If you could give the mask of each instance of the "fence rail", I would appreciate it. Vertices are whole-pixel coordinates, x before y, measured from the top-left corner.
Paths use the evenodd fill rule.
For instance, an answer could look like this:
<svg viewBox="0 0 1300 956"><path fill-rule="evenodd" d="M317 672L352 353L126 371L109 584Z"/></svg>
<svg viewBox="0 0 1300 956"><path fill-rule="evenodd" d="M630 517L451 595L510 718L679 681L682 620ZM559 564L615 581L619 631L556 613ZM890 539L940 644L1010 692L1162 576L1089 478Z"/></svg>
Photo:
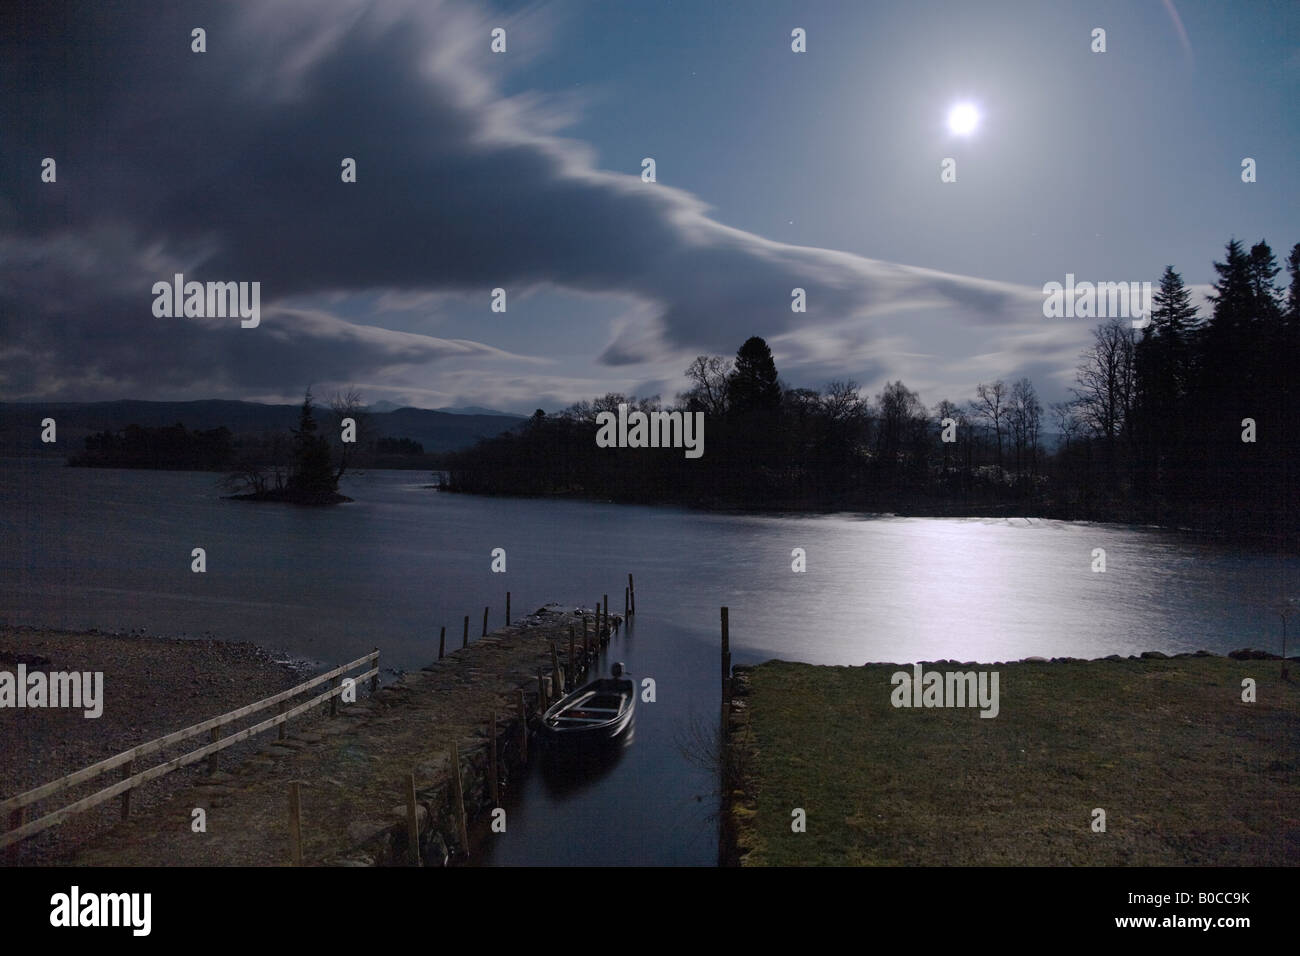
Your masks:
<svg viewBox="0 0 1300 956"><path fill-rule="evenodd" d="M342 694L345 689L339 678L352 669L373 663L373 667L352 679L356 682L371 678L373 691L377 682L379 653L377 649L371 653L282 692L140 745L46 784L0 802L0 818L10 819L10 828L0 836L0 848L9 846L119 795L123 796L124 816L128 812L130 792L143 784L186 766L278 725ZM218 728L281 703L327 681L336 681L330 689L273 717L139 773L132 773L136 760L207 731L216 733ZM21 821L28 806L124 766L128 775L119 782L30 822Z"/></svg>

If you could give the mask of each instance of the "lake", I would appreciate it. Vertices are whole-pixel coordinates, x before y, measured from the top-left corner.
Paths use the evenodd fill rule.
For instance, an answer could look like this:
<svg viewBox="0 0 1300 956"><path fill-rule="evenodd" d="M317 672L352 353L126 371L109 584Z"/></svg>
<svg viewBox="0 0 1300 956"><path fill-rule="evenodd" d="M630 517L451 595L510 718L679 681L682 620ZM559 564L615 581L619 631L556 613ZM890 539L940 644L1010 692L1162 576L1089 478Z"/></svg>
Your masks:
<svg viewBox="0 0 1300 956"><path fill-rule="evenodd" d="M446 624L453 647L466 613L477 637L485 604L494 628L502 623L506 589L516 617L549 602L591 604L608 592L611 611L621 612L628 571L636 577L638 613L631 631L613 642L607 661L622 660L634 676L655 678L658 701L639 705L634 742L605 774L576 789L532 773L509 805L508 833L492 839L485 863L713 864L717 854L710 774L683 757L681 744L696 723L717 723L719 606L728 605L734 663L779 658L829 664L950 659L992 662L1022 658L1261 648L1280 651L1280 627L1270 604L1296 589L1300 558L1153 529L1029 519L950 519L865 516L743 516L585 502L479 498L435 492L425 473L377 471L345 477L341 490L355 502L323 510L221 500L215 475L196 473L71 469L44 460L0 461L0 617L11 623L253 641L291 656L338 664L378 647L386 673L419 667L436 656L439 625ZM490 571L494 548L506 549L507 573ZM195 547L206 549L206 574L190 571ZM806 573L790 570L796 547L806 552ZM1105 573L1093 572L1094 549L1105 550Z"/></svg>

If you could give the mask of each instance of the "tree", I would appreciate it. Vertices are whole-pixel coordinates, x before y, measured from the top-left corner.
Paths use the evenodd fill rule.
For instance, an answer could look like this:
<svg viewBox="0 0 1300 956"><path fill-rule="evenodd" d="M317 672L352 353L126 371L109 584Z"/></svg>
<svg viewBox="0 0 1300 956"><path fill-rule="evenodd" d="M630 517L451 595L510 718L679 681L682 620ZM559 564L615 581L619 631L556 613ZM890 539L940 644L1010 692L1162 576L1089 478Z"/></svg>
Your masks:
<svg viewBox="0 0 1300 956"><path fill-rule="evenodd" d="M779 411L781 394L778 376L771 350L761 337L755 336L748 339L738 350L734 368L728 380L727 399L732 411L744 415L755 413L773 414Z"/></svg>
<svg viewBox="0 0 1300 956"><path fill-rule="evenodd" d="M289 482L289 491L296 498L313 501L328 499L336 492L337 485L332 468L329 441L318 433L311 392L308 387L300 413L299 426L293 430L294 442L294 469Z"/></svg>
<svg viewBox="0 0 1300 956"><path fill-rule="evenodd" d="M1300 243L1296 243L1292 248L1287 260L1287 267L1290 280L1286 303L1286 317L1292 325L1300 324Z"/></svg>
<svg viewBox="0 0 1300 956"><path fill-rule="evenodd" d="M351 388L344 394L336 392L331 401L332 425L331 443L338 446L339 464L333 476L335 487L356 458L356 449L369 447L374 440L374 428L371 416L363 402L360 394L355 388ZM344 420L351 418L355 428L355 442L342 442L343 425Z"/></svg>
<svg viewBox="0 0 1300 956"><path fill-rule="evenodd" d="M721 356L711 355L700 355L695 358L684 372L693 384L690 389L678 396L678 400L689 410L703 411L710 417L719 418L726 413L728 380L733 368L731 361Z"/></svg>
<svg viewBox="0 0 1300 956"><path fill-rule="evenodd" d="M1028 378L1020 378L1012 387L1008 409L1008 420L1016 456L1016 470L1018 476L1023 476L1027 464L1030 475L1037 474L1037 467L1042 408L1033 385Z"/></svg>
<svg viewBox="0 0 1300 956"><path fill-rule="evenodd" d="M1129 327L1119 320L1113 319L1093 330L1094 343L1081 354L1082 361L1076 372L1077 387L1072 389L1077 398L1075 405L1078 416L1093 434L1112 446L1129 425L1133 395L1133 361L1134 347Z"/></svg>
<svg viewBox="0 0 1300 956"><path fill-rule="evenodd" d="M977 385L975 400L971 402L971 410L975 417L984 421L994 429L997 445L997 453L996 464L1000 470L1003 464L1003 448L1002 437L1006 414L1007 389L1002 379L990 384L981 383Z"/></svg>

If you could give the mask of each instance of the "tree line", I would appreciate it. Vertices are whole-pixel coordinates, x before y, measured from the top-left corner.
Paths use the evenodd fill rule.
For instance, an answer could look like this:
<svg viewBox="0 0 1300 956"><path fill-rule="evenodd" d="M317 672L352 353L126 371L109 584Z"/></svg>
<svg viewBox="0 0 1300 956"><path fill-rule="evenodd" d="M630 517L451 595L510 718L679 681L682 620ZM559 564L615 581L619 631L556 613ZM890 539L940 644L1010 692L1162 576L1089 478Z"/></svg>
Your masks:
<svg viewBox="0 0 1300 956"><path fill-rule="evenodd" d="M540 409L521 428L446 457L446 488L470 493L563 496L745 508L856 508L924 514L1034 514L1075 519L1140 521L1220 531L1290 535L1296 530L1295 488L1297 395L1294 379L1300 340L1300 243L1288 256L1289 287L1277 286L1278 264L1265 241L1246 247L1234 239L1216 268L1212 315L1201 317L1179 273L1167 266L1153 299L1149 324L1139 332L1117 319L1099 325L1079 361L1070 398L1044 408L1030 379L981 381L967 399L927 405L900 380L868 397L854 381L832 381L819 391L782 383L769 346L757 335L744 343L733 358L701 354L685 370L690 386L670 403L613 393L548 414ZM622 405L641 411L679 410L706 414L706 453L688 462L679 449L596 448L596 415Z"/></svg>

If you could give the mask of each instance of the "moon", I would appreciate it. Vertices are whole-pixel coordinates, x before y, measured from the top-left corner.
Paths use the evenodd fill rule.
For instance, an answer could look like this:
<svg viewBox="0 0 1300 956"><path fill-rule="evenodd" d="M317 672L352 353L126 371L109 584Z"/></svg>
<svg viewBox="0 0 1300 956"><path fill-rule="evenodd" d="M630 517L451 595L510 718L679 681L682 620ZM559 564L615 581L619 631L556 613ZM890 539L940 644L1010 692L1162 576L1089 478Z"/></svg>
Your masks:
<svg viewBox="0 0 1300 956"><path fill-rule="evenodd" d="M974 131L978 125L980 118L979 112L973 104L964 102L953 106L948 115L948 125L951 132L957 135L963 136L968 135Z"/></svg>

